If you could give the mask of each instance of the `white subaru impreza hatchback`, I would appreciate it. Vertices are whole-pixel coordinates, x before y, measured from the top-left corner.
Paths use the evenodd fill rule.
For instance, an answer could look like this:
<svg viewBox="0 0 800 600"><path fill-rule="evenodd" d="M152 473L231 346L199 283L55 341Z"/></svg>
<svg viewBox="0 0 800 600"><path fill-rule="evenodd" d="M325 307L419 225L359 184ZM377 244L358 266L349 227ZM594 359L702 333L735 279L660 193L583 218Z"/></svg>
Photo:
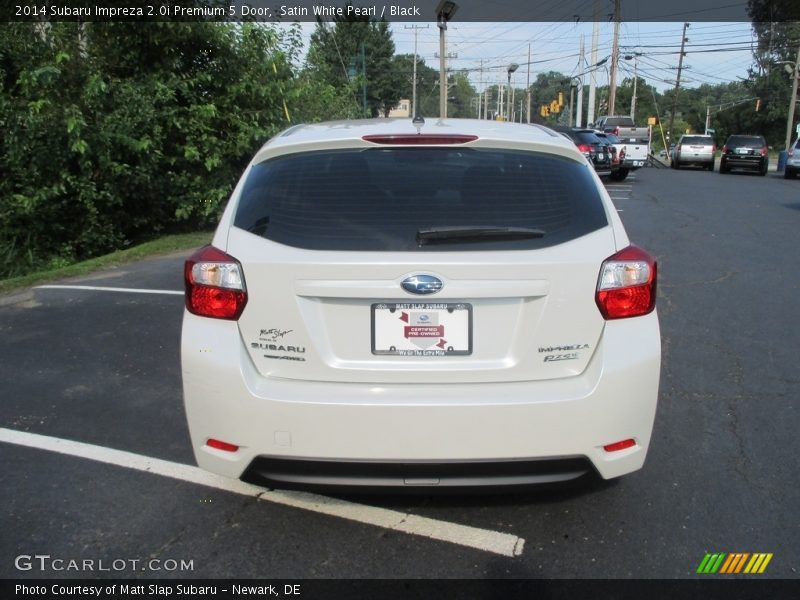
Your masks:
<svg viewBox="0 0 800 600"><path fill-rule="evenodd" d="M216 473L281 488L449 489L520 486L574 479L592 471L610 479L641 468L649 445L657 402L660 368L660 334L656 310L656 263L650 255L630 243L613 204L590 164L566 138L544 127L459 119L422 121L378 119L295 126L272 139L259 150L233 192L211 244L191 256L185 264L186 306L182 334L182 370L186 412L198 465Z"/></svg>

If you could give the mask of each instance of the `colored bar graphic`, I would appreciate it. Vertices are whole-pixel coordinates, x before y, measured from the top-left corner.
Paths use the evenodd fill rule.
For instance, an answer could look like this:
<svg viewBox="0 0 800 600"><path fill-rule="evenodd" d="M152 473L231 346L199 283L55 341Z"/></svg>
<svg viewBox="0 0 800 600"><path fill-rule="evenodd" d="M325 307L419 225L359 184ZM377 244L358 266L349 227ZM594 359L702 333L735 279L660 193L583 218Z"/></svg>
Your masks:
<svg viewBox="0 0 800 600"><path fill-rule="evenodd" d="M768 564L771 560L773 556L773 553L768 553L765 558L758 571L759 574L764 572Z"/></svg>
<svg viewBox="0 0 800 600"><path fill-rule="evenodd" d="M742 573L747 574L762 574L774 555L770 553L706 553L703 559L697 569L697 574L738 574Z"/></svg>
<svg viewBox="0 0 800 600"><path fill-rule="evenodd" d="M696 572L699 573L707 573L706 567L710 561L712 555L710 553L706 553L698 568Z"/></svg>
<svg viewBox="0 0 800 600"><path fill-rule="evenodd" d="M733 565L736 561L740 555L736 554L729 554L727 558L721 568L719 573L729 573Z"/></svg>

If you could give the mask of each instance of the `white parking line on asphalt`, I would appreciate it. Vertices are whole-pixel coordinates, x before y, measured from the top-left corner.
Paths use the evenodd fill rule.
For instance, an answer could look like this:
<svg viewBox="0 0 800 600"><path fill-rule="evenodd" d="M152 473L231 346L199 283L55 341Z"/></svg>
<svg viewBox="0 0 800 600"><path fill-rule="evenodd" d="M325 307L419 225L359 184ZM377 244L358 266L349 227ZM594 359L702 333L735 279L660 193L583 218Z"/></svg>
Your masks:
<svg viewBox="0 0 800 600"><path fill-rule="evenodd" d="M96 291L117 292L148 294L181 295L185 295L183 291L150 289L128 288L105 287L74 285L42 285L34 287L37 289L57 289L80 290Z"/></svg>
<svg viewBox="0 0 800 600"><path fill-rule="evenodd" d="M493 531L350 502L310 493L287 491L268 491L263 488L236 480L226 478L204 471L197 467L144 456L124 451L63 439L9 429L0 428L0 442L40 449L146 472L292 507L307 510L422 537L450 543L513 558L522 554L525 540L512 534Z"/></svg>

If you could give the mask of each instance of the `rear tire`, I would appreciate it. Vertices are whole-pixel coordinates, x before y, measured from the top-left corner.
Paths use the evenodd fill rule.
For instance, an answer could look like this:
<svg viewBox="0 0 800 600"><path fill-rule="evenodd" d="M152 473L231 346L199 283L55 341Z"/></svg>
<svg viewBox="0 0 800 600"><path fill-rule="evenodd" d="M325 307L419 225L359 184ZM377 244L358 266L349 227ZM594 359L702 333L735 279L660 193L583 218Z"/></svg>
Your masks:
<svg viewBox="0 0 800 600"><path fill-rule="evenodd" d="M622 181L626 179L629 173L629 169L625 168L617 170L617 172L612 173L610 177L611 181Z"/></svg>
<svg viewBox="0 0 800 600"><path fill-rule="evenodd" d="M707 167L708 171L713 172L714 170L714 162L712 161Z"/></svg>
<svg viewBox="0 0 800 600"><path fill-rule="evenodd" d="M793 170L791 170L787 167L784 172L784 179L795 179L797 173Z"/></svg>
<svg viewBox="0 0 800 600"><path fill-rule="evenodd" d="M759 175L762 176L766 176L768 171L768 165L765 164L764 166L759 169Z"/></svg>

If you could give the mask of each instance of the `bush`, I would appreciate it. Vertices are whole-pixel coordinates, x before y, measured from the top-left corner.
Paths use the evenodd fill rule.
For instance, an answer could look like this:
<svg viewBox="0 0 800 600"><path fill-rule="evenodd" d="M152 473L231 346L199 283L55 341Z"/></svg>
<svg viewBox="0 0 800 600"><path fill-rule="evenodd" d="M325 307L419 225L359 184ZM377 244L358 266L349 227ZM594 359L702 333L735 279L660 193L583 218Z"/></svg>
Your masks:
<svg viewBox="0 0 800 600"><path fill-rule="evenodd" d="M50 24L0 23L0 221L0 277L10 277L43 266L94 256L162 233L195 230L214 222L248 159L264 141L288 125L286 97L294 93L294 76L282 36L270 27L255 24L195 23L56 23Z"/></svg>

